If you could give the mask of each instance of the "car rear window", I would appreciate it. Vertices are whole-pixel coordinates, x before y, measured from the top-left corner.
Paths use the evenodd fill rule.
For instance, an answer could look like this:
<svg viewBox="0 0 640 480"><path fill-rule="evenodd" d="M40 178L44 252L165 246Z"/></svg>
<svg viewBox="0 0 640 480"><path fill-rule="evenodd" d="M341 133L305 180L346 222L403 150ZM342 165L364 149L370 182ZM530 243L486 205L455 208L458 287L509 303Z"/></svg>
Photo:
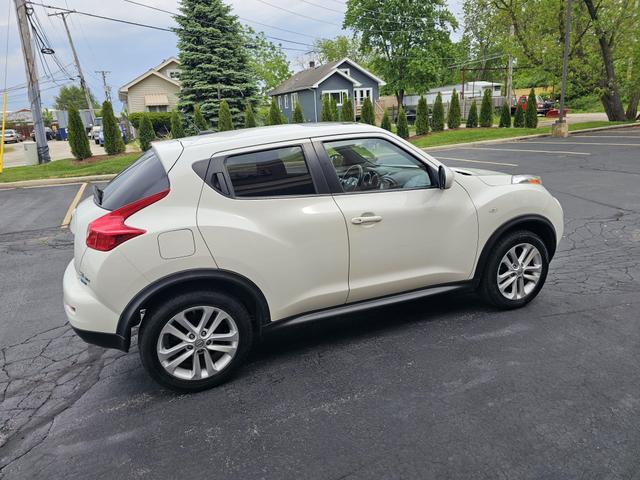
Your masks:
<svg viewBox="0 0 640 480"><path fill-rule="evenodd" d="M169 180L166 172L161 162L152 150L149 150L130 166L113 179L96 195L96 201L103 209L114 210L133 202L149 196L169 188Z"/></svg>

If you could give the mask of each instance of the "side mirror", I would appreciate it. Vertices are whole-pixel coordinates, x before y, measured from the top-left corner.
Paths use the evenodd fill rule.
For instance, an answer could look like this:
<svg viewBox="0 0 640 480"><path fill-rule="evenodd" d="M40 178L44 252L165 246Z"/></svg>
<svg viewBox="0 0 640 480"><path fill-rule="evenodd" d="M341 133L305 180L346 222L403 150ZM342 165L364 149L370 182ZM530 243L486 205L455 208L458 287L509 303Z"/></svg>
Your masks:
<svg viewBox="0 0 640 480"><path fill-rule="evenodd" d="M455 175L453 171L447 167L440 165L438 171L438 185L441 190L448 189L453 185L454 177Z"/></svg>

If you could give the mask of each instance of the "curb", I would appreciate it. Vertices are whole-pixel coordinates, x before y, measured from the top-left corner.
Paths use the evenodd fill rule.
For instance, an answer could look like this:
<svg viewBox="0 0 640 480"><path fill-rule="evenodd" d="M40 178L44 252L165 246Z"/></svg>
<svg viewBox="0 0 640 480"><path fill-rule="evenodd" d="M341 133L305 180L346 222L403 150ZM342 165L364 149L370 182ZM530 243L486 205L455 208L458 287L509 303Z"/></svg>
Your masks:
<svg viewBox="0 0 640 480"><path fill-rule="evenodd" d="M102 175L98 175L75 177L55 178L28 180L13 182L0 183L0 189L21 188L62 185L96 181L103 181L110 180L116 176L116 174L104 174Z"/></svg>
<svg viewBox="0 0 640 480"><path fill-rule="evenodd" d="M461 147L499 143L537 138L550 137L552 133L545 133L505 138L499 139L481 140L473 142L460 143L420 148L424 151L441 150L452 149ZM582 129L569 132L569 137L577 133L584 133L600 131L613 130L623 128L636 127L640 126L639 122L626 124Z"/></svg>

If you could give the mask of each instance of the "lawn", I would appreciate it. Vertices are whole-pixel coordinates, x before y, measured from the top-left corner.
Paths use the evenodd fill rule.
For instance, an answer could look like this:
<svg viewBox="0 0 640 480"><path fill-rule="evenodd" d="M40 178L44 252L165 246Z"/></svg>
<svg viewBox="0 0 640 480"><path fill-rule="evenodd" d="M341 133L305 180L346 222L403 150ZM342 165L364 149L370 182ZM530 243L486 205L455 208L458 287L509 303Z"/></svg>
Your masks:
<svg viewBox="0 0 640 480"><path fill-rule="evenodd" d="M84 161L77 161L73 159L67 159L55 161L45 164L32 166L28 166L5 168L0 175L0 183L12 182L26 180L70 177L118 173L129 165L140 156L140 152L134 152L115 156L101 156L93 157Z"/></svg>

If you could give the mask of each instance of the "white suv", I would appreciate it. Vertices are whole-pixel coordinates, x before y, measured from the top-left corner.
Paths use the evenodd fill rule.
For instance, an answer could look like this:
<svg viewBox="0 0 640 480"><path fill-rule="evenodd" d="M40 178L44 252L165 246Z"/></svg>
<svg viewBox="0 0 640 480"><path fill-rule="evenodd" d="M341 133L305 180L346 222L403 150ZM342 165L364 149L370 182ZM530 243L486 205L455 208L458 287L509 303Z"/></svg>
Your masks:
<svg viewBox="0 0 640 480"><path fill-rule="evenodd" d="M563 232L563 213L559 202L543 188L538 177L468 169L449 169L424 152L387 131L366 125L326 123L255 128L156 143L139 160L77 207L70 227L75 234L75 257L64 274L64 306L71 326L87 342L128 351L133 327L138 326L138 344L143 365L154 379L172 389L195 391L215 386L228 378L244 360L255 340L269 328L309 321L456 290L475 289L497 308L520 308L535 297L544 283L549 264Z"/></svg>

